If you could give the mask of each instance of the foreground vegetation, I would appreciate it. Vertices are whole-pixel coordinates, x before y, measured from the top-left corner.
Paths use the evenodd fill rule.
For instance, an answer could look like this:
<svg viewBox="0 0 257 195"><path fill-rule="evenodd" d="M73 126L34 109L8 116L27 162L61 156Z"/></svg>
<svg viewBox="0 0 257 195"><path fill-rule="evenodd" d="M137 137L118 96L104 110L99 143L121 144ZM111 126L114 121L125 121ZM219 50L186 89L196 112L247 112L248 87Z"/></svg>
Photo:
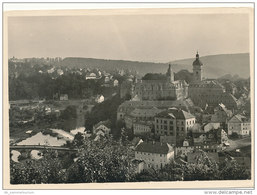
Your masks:
<svg viewBox="0 0 257 195"><path fill-rule="evenodd" d="M11 176L11 184L30 184L34 183L38 184L43 183L80 183L103 182L132 182L155 181L174 181L207 180L241 180L250 179L250 175L245 168L239 165L236 161L227 159L225 162L221 163L212 162L203 151L202 154L197 160L197 164L183 163L178 163L176 160L159 170L155 169L149 169L145 170L140 173L136 173L136 166L132 162L134 152L128 145L124 145L124 137L117 141L111 138L104 138L101 140L96 142L89 139L84 139L82 135L78 134L72 144L72 145L80 150L76 154L58 153L55 151L44 151L44 158L37 160L28 159L20 161L19 163L11 162L10 168Z"/></svg>

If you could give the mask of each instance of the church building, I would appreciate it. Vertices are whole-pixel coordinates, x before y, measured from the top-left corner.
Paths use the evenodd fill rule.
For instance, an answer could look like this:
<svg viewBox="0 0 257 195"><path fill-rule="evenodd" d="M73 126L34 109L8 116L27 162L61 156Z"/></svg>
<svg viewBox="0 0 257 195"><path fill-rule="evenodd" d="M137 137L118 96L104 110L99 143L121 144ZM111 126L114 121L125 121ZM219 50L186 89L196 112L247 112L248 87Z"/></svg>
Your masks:
<svg viewBox="0 0 257 195"><path fill-rule="evenodd" d="M166 74L163 74L149 73L144 76L140 82L136 83L134 88L133 95L137 97L141 100L158 100L156 101L163 100L178 100L187 98L188 94L188 84L183 80L174 80L174 73L171 67L171 65L169 65L168 69Z"/></svg>

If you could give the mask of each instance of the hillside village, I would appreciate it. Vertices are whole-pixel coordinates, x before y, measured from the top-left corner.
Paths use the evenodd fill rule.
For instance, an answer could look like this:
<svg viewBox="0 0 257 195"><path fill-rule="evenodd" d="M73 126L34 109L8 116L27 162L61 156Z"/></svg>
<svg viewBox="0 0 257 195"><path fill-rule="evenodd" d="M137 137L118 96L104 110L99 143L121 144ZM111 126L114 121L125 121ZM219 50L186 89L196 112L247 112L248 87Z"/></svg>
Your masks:
<svg viewBox="0 0 257 195"><path fill-rule="evenodd" d="M195 59L191 62L192 70L181 70L175 74L172 64L167 64L167 73L148 73L141 77L137 71L118 69L110 71L102 70L98 68L70 68L59 65L61 58L35 59L17 59L13 57L9 61L9 93L10 141L12 165L11 170L19 174L30 162L32 167L46 160L51 164L51 154L61 164L57 181L82 182L107 182L111 180L101 178L100 176L90 180L80 180L78 175L73 174L82 167L97 171L101 171L108 166L121 168L120 177L110 177L115 181L154 181L151 170L158 170L158 177L162 178L164 173L171 171L173 176L169 180L249 179L251 172L251 135L253 130L251 124L250 83L249 79L230 80L225 78L212 79L204 78L204 65L197 51ZM203 177L201 171L216 170L213 166L217 164L221 168L224 163L228 171L234 169L241 172L230 177L222 174L218 176ZM203 169L196 173L190 173L192 166L206 165L208 169ZM49 182L48 178L40 178L34 179L28 179L24 182ZM42 136L46 143L38 143L32 139L37 136ZM21 175L14 174L12 183L20 182L15 178ZM26 139L33 140L28 144L24 145ZM186 172L180 167L187 167L190 171ZM92 162L100 163L99 167L94 166ZM124 167L128 167L128 172L124 172ZM43 149L39 146L45 146L49 149ZM177 168L181 171L174 173ZM88 178L86 171L84 177ZM110 175L114 173L110 170Z"/></svg>

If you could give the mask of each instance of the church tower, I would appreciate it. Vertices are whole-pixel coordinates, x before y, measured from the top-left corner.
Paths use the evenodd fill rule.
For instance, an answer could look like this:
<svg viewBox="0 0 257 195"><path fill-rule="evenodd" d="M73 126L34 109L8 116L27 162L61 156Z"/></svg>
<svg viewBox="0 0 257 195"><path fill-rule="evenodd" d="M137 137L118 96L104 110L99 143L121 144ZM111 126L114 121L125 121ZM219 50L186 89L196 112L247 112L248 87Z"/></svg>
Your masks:
<svg viewBox="0 0 257 195"><path fill-rule="evenodd" d="M194 62L193 63L193 74L194 82L198 82L202 81L202 69L203 63L200 61L198 52L197 50L196 58Z"/></svg>
<svg viewBox="0 0 257 195"><path fill-rule="evenodd" d="M172 70L171 66L169 63L169 67L166 74L168 82L169 81L170 82L174 82L174 74Z"/></svg>

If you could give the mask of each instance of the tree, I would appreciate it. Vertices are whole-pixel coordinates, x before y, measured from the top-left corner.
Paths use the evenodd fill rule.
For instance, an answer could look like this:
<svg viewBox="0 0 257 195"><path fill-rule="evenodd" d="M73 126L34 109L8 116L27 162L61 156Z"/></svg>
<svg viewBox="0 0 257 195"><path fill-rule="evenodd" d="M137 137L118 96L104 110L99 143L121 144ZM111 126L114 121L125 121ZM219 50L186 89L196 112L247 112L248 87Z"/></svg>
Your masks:
<svg viewBox="0 0 257 195"><path fill-rule="evenodd" d="M227 160L221 163L220 164L220 178L218 179L225 180L241 180L250 179L250 173L248 173L244 167L238 164L236 160L231 160L225 159Z"/></svg>
<svg viewBox="0 0 257 195"><path fill-rule="evenodd" d="M111 125L112 133L115 137L115 138L119 138L120 134L120 130L118 126L117 128L117 125L119 126L119 123L116 125L117 110L119 106L123 101L124 103L124 99L121 99L118 94L111 98L101 103L94 106L91 112L85 115L85 125L86 129L92 129L94 125L101 121L109 120L111 121Z"/></svg>
<svg viewBox="0 0 257 195"><path fill-rule="evenodd" d="M65 176L65 171L62 169L64 168L61 159L55 156L53 152L49 151L45 151L45 153L44 158L43 158L39 160L33 160L29 159L24 162L17 163L11 161L10 166L10 173L11 179L10 183L13 184L31 184L52 183L64 183L66 179Z"/></svg>
<svg viewBox="0 0 257 195"><path fill-rule="evenodd" d="M77 146L78 147L83 145L84 141L84 137L83 137L82 133L78 132L75 136L73 141L73 145Z"/></svg>
<svg viewBox="0 0 257 195"><path fill-rule="evenodd" d="M110 138L106 138L99 142L89 141L91 140L86 140L84 146L80 149L79 159L67 170L68 182L71 183L76 183L99 182L124 182L129 180L131 176L131 172L132 166L130 162L129 151L128 149L121 146L114 141Z"/></svg>
<svg viewBox="0 0 257 195"><path fill-rule="evenodd" d="M231 136L229 136L233 139L235 139L239 138L239 136L236 132L232 132Z"/></svg>
<svg viewBox="0 0 257 195"><path fill-rule="evenodd" d="M77 113L76 106L70 105L67 107L66 107L64 111L63 110L60 116L60 118L66 120L73 119L77 118Z"/></svg>

